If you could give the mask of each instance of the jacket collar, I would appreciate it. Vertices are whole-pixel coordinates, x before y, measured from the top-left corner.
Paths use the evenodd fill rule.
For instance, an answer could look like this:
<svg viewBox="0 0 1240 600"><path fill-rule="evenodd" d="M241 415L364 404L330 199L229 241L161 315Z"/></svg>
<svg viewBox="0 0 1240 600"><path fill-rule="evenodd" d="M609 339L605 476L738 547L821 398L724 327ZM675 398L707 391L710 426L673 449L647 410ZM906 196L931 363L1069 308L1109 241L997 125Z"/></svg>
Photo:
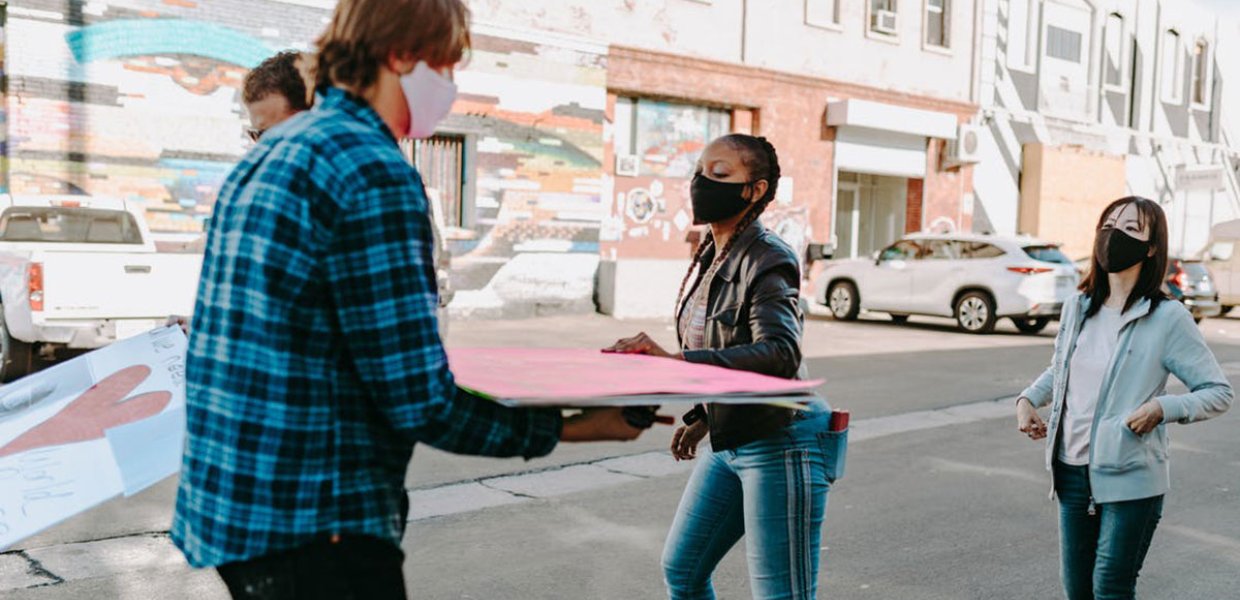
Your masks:
<svg viewBox="0 0 1240 600"><path fill-rule="evenodd" d="M756 221L739 234L728 255L717 271L717 276L728 282L734 282L740 269L741 261L748 247L753 244L764 231L764 227L760 222ZM709 265L714 259L717 248L713 247L713 239L710 243L712 247L708 248L702 257L705 265Z"/></svg>
<svg viewBox="0 0 1240 600"><path fill-rule="evenodd" d="M383 119L371 106L367 101L343 89L333 86L323 86L318 89L316 95L315 110L337 110L369 126L379 130L387 137L395 142L397 141L391 130Z"/></svg>
<svg viewBox="0 0 1240 600"><path fill-rule="evenodd" d="M1146 316L1150 313L1152 302L1147 298L1141 298L1121 316L1121 327L1128 325L1128 324ZM1088 295L1081 293L1078 300L1079 316L1079 321L1083 322L1086 313L1091 305L1091 300Z"/></svg>

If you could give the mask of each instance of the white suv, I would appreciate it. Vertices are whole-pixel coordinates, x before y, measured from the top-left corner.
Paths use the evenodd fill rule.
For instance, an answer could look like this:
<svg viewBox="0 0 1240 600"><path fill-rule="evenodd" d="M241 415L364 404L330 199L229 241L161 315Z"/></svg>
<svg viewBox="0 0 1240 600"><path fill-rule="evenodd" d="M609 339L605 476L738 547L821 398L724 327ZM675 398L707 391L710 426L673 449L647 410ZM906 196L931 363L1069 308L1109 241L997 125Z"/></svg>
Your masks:
<svg viewBox="0 0 1240 600"><path fill-rule="evenodd" d="M862 310L889 313L895 322L905 322L910 315L954 317L962 330L972 333L990 333L1000 318L1011 318L1019 330L1026 333L1038 333L1059 315L1063 302L1074 293L1080 279L1075 266L1055 245L1024 237L1002 237L986 235L948 235L912 234L867 259L828 261L814 283L816 301L829 307L834 317L840 320L855 320Z"/></svg>

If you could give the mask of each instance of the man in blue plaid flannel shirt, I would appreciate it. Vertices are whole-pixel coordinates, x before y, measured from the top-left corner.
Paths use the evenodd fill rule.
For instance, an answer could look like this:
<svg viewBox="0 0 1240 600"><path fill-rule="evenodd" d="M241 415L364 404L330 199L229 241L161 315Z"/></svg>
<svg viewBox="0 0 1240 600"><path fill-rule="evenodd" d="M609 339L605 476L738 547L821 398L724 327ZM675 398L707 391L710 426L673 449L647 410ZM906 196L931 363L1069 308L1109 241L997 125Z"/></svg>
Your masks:
<svg viewBox="0 0 1240 600"><path fill-rule="evenodd" d="M455 90L449 75L468 45L468 11L460 0L341 0L313 58L318 106L269 131L227 178L215 207L192 327L187 373L188 434L172 536L193 567L217 567L234 597L291 598L323 597L404 598L399 544L404 530L405 474L415 442L457 453L531 458L548 454L559 440L631 439L639 433L615 410L598 410L563 421L558 410L510 409L469 395L456 388L436 326L437 293L426 195L420 177L399 152L397 138L409 134L428 135L450 107Z"/></svg>

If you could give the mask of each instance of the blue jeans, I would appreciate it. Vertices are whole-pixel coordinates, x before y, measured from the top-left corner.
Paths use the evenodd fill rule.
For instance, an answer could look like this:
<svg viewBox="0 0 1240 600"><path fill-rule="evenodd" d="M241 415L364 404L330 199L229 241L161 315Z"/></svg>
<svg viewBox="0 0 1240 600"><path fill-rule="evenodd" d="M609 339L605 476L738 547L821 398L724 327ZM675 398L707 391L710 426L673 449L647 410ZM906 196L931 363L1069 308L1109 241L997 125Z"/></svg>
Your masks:
<svg viewBox="0 0 1240 600"><path fill-rule="evenodd" d="M1087 466L1071 466L1056 460L1054 466L1054 483L1060 505L1061 569L1065 594L1068 600L1115 600L1135 598L1136 581L1162 513L1163 496L1130 501L1093 505L1095 515L1089 515L1092 498Z"/></svg>
<svg viewBox="0 0 1240 600"><path fill-rule="evenodd" d="M685 490L667 539L662 560L669 596L673 599L715 599L710 577L719 561L746 534L746 545L752 595L755 600L808 599L816 596L820 543L829 487L842 473L847 434L828 432L830 410L821 400L802 413L775 438L749 443L733 450L702 453Z"/></svg>

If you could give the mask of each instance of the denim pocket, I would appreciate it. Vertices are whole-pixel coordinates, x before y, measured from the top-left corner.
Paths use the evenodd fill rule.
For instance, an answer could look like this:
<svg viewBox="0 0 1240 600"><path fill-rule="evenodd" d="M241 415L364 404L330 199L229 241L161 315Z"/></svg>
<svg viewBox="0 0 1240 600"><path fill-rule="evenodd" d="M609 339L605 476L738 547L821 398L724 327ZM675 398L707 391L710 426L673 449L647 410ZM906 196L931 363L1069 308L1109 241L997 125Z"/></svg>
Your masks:
<svg viewBox="0 0 1240 600"><path fill-rule="evenodd" d="M841 431L823 431L817 434L819 445L823 454L827 479L833 483L844 476L847 456L848 435L849 429Z"/></svg>

